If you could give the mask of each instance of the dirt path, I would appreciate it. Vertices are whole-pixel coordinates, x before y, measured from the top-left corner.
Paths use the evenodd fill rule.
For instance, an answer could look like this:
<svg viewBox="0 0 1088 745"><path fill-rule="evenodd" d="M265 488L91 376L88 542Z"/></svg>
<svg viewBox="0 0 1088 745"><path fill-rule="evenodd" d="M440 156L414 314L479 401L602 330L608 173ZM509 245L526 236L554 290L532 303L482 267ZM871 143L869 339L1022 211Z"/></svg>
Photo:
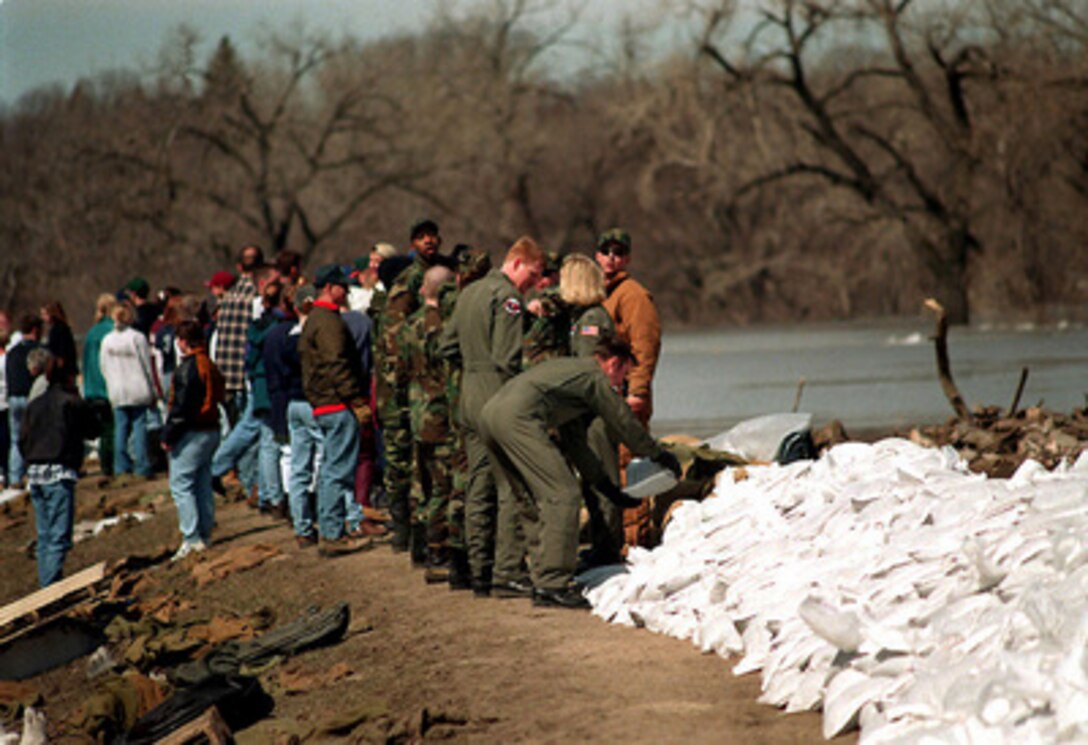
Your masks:
<svg viewBox="0 0 1088 745"><path fill-rule="evenodd" d="M467 592L452 593L444 586L426 586L405 555L394 555L386 545L352 556L323 560L314 549L296 549L289 529L238 504L220 506L214 555L237 545L260 542L278 547L283 554L254 569L228 577L197 590L186 566L164 566L154 569L159 591L169 586L197 603L193 613L205 616L226 611L249 614L264 606L274 611L278 623L290 620L307 607L345 601L352 607L352 631L339 645L302 654L283 665L303 674L320 673L343 661L353 672L348 678L294 696L269 688L277 700L274 715L239 735L240 742L272 742L293 734L319 741L338 739L361 742L383 741L390 735L483 742L706 742L785 743L821 741L817 714L785 716L775 709L757 704L759 676L733 677L730 662L697 652L690 644L638 630L608 625L585 612L533 608L528 600L477 599ZM167 502L152 521L77 545L67 564L69 574L97 559L150 550L161 543L176 541L174 511ZM16 552L29 535L28 524L0 532L4 567L0 599L5 603L33 589L34 561ZM80 661L40 681L51 718L60 718L80 700L80 690L69 681L80 679ZM354 712L359 723L338 736L323 733L328 722Z"/></svg>

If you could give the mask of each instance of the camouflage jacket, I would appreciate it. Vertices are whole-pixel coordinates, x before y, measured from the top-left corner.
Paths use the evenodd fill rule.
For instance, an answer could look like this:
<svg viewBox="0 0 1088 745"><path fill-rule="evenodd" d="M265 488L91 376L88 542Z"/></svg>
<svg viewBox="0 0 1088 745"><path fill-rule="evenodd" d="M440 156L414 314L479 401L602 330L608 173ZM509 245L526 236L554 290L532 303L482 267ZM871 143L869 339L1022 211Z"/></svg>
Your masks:
<svg viewBox="0 0 1088 745"><path fill-rule="evenodd" d="M437 354L443 323L442 313L437 307L425 305L407 318L402 338L403 346L408 360L410 416L413 439L420 442L433 444L446 442L451 435L449 397L449 376L448 363Z"/></svg>
<svg viewBox="0 0 1088 745"><path fill-rule="evenodd" d="M569 306L561 300L557 291L549 290L540 293L534 300L539 301L542 311L536 315L525 313L525 331L523 339L523 369L527 369L546 360L570 355L571 323Z"/></svg>
<svg viewBox="0 0 1088 745"><path fill-rule="evenodd" d="M406 319L419 308L419 292L425 272L433 265L418 256L415 261L400 273L382 299L378 298L379 310L376 315L374 356L376 373L375 387L378 410L384 426L393 426L392 418L406 413L408 405L408 355L404 348L402 336Z"/></svg>

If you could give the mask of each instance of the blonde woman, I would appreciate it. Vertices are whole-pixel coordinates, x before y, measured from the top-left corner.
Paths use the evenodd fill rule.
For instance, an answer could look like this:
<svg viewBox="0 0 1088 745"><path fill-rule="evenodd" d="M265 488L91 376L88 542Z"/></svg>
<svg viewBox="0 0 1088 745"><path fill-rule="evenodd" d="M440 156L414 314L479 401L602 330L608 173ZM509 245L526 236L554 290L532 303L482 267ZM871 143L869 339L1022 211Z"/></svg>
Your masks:
<svg viewBox="0 0 1088 745"><path fill-rule="evenodd" d="M99 357L100 365L114 414L114 475L119 476L132 473L134 468L137 476L151 477L151 467L148 450L146 416L148 409L157 399L157 387L152 372L150 346L145 335L131 327L135 318L134 310L127 304L118 304L111 313L115 328L103 338ZM129 453L130 439L132 446L132 459Z"/></svg>
<svg viewBox="0 0 1088 745"><path fill-rule="evenodd" d="M98 295L95 306L94 324L87 333L84 342L82 372L83 396L90 406L100 425L102 433L99 439L99 457L100 467L103 477L113 476L114 433L112 408L109 403L108 391L101 369L99 359L102 341L113 330L114 325L111 314L117 303L116 297L109 292Z"/></svg>
<svg viewBox="0 0 1088 745"><path fill-rule="evenodd" d="M541 291L526 307L532 316L523 341L523 367L527 368L556 357L592 355L598 341L614 331L611 318L601 304L606 296L602 271L590 258L579 254L571 254L564 259L559 271L559 286Z"/></svg>
<svg viewBox="0 0 1088 745"><path fill-rule="evenodd" d="M565 258L560 270L559 287L560 298L567 307L570 320L570 356L583 357L594 355L600 339L614 336L614 323L602 304L607 297L603 272L593 260L581 254L571 254Z"/></svg>
<svg viewBox="0 0 1088 745"><path fill-rule="evenodd" d="M603 271L595 261L581 254L571 254L563 261L559 276L559 294L570 320L569 342L570 354L577 357L593 356L598 352L600 341L615 339L614 322L602 303L607 296ZM583 485L583 499L589 514L590 549L579 558L584 568L619 562L623 527L622 510L587 485ZM619 483L618 442L613 441L602 419L594 419L587 432L588 444L600 462L612 483Z"/></svg>

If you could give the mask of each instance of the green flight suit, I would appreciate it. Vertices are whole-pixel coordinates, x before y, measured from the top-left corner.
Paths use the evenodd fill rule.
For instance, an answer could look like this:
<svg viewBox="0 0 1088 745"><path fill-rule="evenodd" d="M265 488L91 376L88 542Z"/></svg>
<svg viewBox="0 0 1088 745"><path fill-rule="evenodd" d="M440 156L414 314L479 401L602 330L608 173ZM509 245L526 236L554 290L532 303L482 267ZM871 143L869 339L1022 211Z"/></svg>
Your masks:
<svg viewBox="0 0 1088 745"><path fill-rule="evenodd" d="M442 355L448 359L460 361L462 372L460 396L460 422L464 436L468 470L465 498L465 539L473 580L482 583L497 581L523 581L525 548L513 495L497 489L488 451L480 436L480 413L490 397L508 380L520 372L522 351L523 300L517 289L501 270L493 269L487 275L461 290L443 335Z"/></svg>
<svg viewBox="0 0 1088 745"><path fill-rule="evenodd" d="M533 587L560 591L571 581L577 560L578 516L582 491L566 460L573 462L585 483L596 484L609 477L587 444L587 430L594 417L600 417L612 435L638 455L655 458L663 450L637 420L623 399L613 390L595 358L562 358L545 361L508 382L487 402L479 419L485 440L500 467L503 479L525 488L511 492L529 500L521 509L530 545ZM558 445L549 435L549 429L558 429Z"/></svg>
<svg viewBox="0 0 1088 745"><path fill-rule="evenodd" d="M624 543L622 509L592 488L590 484L583 484L583 496L589 516L589 533L592 552L597 563L614 563L621 560L620 553ZM570 320L569 343L572 357L592 357L601 339L615 336L615 327L612 318L601 304L569 308L568 313ZM601 463L612 483L619 483L619 443L611 438L603 421L597 417L588 429L587 439L591 449Z"/></svg>

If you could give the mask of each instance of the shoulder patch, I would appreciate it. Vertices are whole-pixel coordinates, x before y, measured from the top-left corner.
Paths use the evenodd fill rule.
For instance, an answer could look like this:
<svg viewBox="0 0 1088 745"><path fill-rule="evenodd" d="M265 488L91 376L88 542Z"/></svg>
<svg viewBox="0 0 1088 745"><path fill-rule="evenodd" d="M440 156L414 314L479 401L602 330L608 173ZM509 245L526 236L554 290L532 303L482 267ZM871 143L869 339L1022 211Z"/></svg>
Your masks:
<svg viewBox="0 0 1088 745"><path fill-rule="evenodd" d="M503 304L503 308L506 313L512 316L516 316L520 314L522 310L522 305L519 299L512 297L506 300Z"/></svg>
<svg viewBox="0 0 1088 745"><path fill-rule="evenodd" d="M598 325L587 325L581 329L581 336L600 336L600 331Z"/></svg>

